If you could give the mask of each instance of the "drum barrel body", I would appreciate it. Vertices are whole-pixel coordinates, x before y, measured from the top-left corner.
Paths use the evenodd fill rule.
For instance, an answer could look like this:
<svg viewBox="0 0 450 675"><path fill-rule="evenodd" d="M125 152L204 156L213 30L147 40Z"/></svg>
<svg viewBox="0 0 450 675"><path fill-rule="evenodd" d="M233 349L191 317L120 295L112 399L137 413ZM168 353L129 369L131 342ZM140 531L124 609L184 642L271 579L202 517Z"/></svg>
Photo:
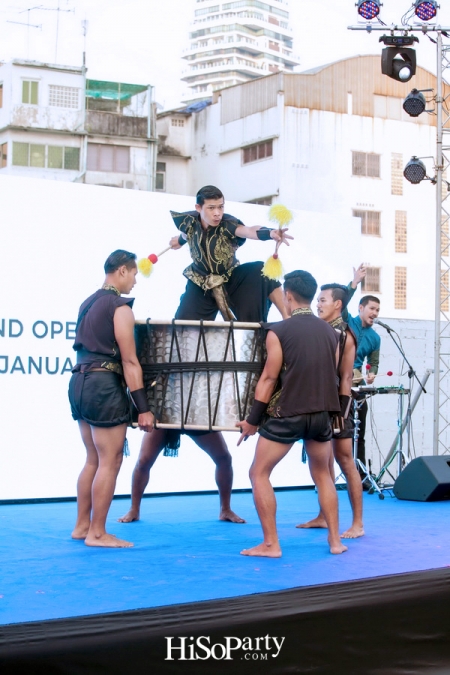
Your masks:
<svg viewBox="0 0 450 675"><path fill-rule="evenodd" d="M259 324L245 324L234 322L219 322L177 321L169 322L148 320L136 322L135 333L137 356L143 370L144 383L150 408L155 415L158 428L220 431L237 430L235 424L247 416L253 403L255 387L264 366L264 346L265 332Z"/></svg>

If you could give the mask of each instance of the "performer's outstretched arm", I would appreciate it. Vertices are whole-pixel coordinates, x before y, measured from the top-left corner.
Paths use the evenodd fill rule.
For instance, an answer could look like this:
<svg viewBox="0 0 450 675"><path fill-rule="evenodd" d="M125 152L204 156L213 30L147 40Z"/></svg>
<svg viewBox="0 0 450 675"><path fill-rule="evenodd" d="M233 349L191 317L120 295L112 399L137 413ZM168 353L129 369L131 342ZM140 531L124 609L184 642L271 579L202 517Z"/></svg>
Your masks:
<svg viewBox="0 0 450 675"><path fill-rule="evenodd" d="M365 277L367 273L367 269L364 263L361 263L357 269L353 268L354 275L353 280L349 283L347 287L349 292L349 303L352 298L357 288L358 284L362 282ZM347 307L342 311L343 320L347 322L349 315Z"/></svg>
<svg viewBox="0 0 450 675"><path fill-rule="evenodd" d="M288 228L279 229L275 228L269 228L261 226L250 226L240 225L236 227L235 234L238 237L256 240L263 240L272 239L277 242L284 243L289 246L289 240L293 240L293 237L287 234Z"/></svg>

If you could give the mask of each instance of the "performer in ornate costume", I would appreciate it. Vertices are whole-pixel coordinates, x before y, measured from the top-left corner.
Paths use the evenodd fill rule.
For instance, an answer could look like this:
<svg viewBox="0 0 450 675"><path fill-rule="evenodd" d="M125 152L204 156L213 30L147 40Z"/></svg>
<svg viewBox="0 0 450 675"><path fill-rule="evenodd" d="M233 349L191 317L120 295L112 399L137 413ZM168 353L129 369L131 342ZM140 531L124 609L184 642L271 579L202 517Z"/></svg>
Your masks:
<svg viewBox="0 0 450 675"><path fill-rule="evenodd" d="M180 234L170 240L171 248L178 249L188 242L193 263L183 272L189 281L174 318L188 320L214 320L219 309L225 321L234 320L250 322L266 321L271 302L275 304L283 317L287 317L280 283L262 276L263 262L240 264L236 257L236 249L245 243L246 238L264 241L272 240L289 245L290 238L285 229L273 229L259 226L247 227L238 219L224 213L224 197L221 191L213 186L205 186L197 193L195 211L184 213L171 213ZM121 518L119 522L131 522L139 519L142 496L149 480L150 470L162 450L175 451L179 445L180 433L156 428L153 433L144 435L139 457L133 473L132 486L132 502L130 510ZM239 523L246 522L232 511L230 505L233 475L232 459L222 434L218 432L185 432L209 455L216 465L215 477L219 492L220 506L219 519Z"/></svg>
<svg viewBox="0 0 450 675"><path fill-rule="evenodd" d="M247 419L238 423L242 432L239 442L259 430L259 437L250 474L255 504L263 529L264 539L261 544L241 552L245 556L281 557L281 551L276 525L276 500L270 481L271 472L297 441L303 439L308 456L311 475L318 489L319 501L328 525L328 539L331 553L340 554L348 549L340 540L338 528L338 504L336 490L329 471L330 441L332 436L331 415L340 413L340 404L336 384L336 370L339 352L339 336L335 330L313 315L310 305L317 289L317 283L308 272L298 270L285 275L284 296L290 320L268 325L266 365L257 386L251 412Z"/></svg>
<svg viewBox="0 0 450 675"><path fill-rule="evenodd" d="M280 283L262 276L263 263L259 261L240 265L235 252L248 239L267 241L271 239L280 244L289 242L292 237L286 234L287 228L281 230L258 226L248 227L235 217L224 213L224 197L221 191L213 186L204 186L197 194L195 211L184 213L171 212L174 222L181 234L169 242L175 250L188 242L193 263L183 272L188 281L185 292L181 299L175 318L213 320L219 310L225 320L234 320L252 322L266 321L271 302L275 304L283 318L287 318Z"/></svg>
<svg viewBox="0 0 450 675"><path fill-rule="evenodd" d="M136 255L123 250L117 250L108 257L104 266L106 277L103 287L85 300L80 309L76 330L74 349L77 353L77 361L69 385L69 397L73 418L78 421L81 435L87 453L86 462L77 482L77 521L72 534L73 539L84 539L87 546L122 548L134 545L106 532L105 526L123 456L127 425L130 421L130 407L125 387L126 382L139 415L138 422L140 429L149 432L153 427L153 415L149 410L143 383L142 370L136 356L134 337L134 316L132 311L133 299L120 297L122 293L129 294L136 283Z"/></svg>
<svg viewBox="0 0 450 675"><path fill-rule="evenodd" d="M362 516L362 486L359 474L353 458L353 444L354 426L351 408L351 391L353 376L353 366L356 354L356 337L342 317L342 312L347 306L350 296L348 288L339 284L327 284L322 286L317 303L318 316L325 321L339 333L340 343L338 371L338 388L341 405L341 417L344 426L338 431L334 430L332 444L333 453L330 454L330 474L334 483L335 479L334 468L334 458L345 476L353 516L352 526L342 534L341 538L356 538L364 535ZM319 515L311 521L297 525L298 528L327 528L327 522L321 509Z"/></svg>

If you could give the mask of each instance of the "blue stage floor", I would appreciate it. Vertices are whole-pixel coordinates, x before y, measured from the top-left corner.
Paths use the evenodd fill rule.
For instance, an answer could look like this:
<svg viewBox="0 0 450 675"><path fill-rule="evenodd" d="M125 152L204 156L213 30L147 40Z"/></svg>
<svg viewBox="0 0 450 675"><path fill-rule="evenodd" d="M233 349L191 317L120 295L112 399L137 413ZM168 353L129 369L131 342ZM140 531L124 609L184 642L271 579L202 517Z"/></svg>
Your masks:
<svg viewBox="0 0 450 675"><path fill-rule="evenodd" d="M275 560L239 556L239 550L261 541L261 531L250 493L233 495L232 507L249 522L244 525L218 522L218 497L214 495L163 497L144 499L141 522L124 525L115 520L128 509L129 500L115 500L112 505L108 526L110 532L134 542L135 548L126 550L93 549L71 539L70 534L75 518L75 502L0 505L0 625L105 613L222 598L446 567L450 567L450 502L418 503L364 494L366 537L349 541L349 551L339 557L328 554L325 530L298 530L295 525L317 513L317 496L313 490L278 492L278 521L283 558ZM339 492L341 531L350 525L350 511L346 491Z"/></svg>

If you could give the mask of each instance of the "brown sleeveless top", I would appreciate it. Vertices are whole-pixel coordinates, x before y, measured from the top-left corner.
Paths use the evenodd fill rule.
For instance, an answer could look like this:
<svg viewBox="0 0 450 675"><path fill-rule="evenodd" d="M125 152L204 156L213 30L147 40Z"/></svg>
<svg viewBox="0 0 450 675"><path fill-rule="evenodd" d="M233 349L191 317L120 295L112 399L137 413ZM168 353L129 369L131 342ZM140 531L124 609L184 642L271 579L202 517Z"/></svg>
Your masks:
<svg viewBox="0 0 450 675"><path fill-rule="evenodd" d="M283 364L277 389L270 402L267 411L270 416L285 417L326 411L332 413L339 412L340 408L337 385L336 362L336 349L339 342L339 333L324 321L309 313L299 313L279 323L267 324L266 328L273 331L280 341L283 352Z"/></svg>

